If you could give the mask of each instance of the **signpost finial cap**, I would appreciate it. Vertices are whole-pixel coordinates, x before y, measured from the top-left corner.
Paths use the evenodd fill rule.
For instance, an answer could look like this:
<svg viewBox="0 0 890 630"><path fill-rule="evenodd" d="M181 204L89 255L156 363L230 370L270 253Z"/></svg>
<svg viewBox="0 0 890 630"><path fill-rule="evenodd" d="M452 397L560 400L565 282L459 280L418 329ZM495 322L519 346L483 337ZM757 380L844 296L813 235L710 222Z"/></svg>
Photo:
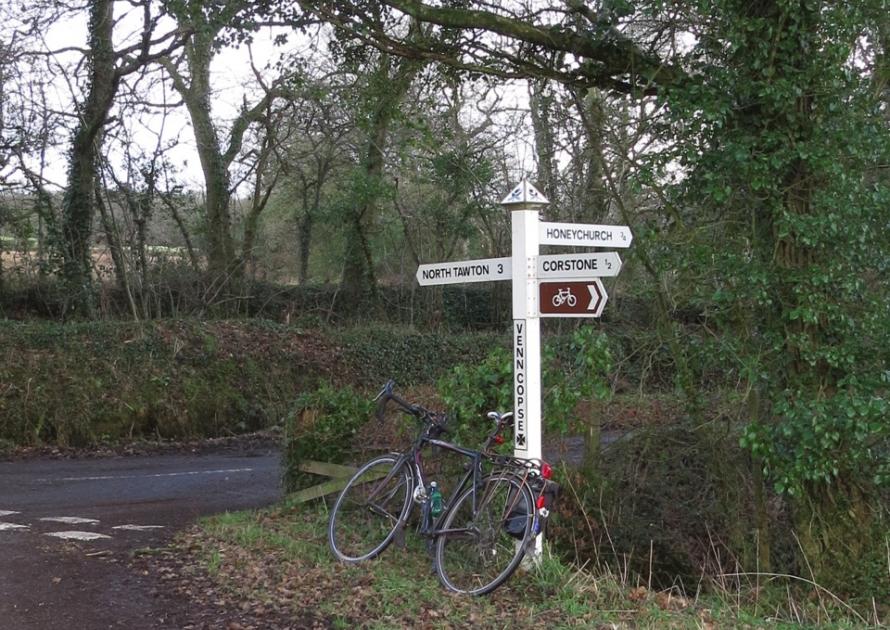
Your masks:
<svg viewBox="0 0 890 630"><path fill-rule="evenodd" d="M548 199L530 183L524 179L502 200L501 205L511 210L519 210L532 209L550 204Z"/></svg>

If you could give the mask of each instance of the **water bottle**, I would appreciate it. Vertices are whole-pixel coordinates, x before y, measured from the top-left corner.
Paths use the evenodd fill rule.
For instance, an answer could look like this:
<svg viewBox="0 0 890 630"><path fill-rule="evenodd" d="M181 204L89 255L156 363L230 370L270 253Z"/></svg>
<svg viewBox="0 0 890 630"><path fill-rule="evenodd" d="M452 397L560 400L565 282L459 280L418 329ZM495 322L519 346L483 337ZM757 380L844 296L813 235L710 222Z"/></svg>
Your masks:
<svg viewBox="0 0 890 630"><path fill-rule="evenodd" d="M429 497L430 503L431 513L433 517L437 517L441 514L443 506L443 499L437 483L434 481L430 483L430 493Z"/></svg>

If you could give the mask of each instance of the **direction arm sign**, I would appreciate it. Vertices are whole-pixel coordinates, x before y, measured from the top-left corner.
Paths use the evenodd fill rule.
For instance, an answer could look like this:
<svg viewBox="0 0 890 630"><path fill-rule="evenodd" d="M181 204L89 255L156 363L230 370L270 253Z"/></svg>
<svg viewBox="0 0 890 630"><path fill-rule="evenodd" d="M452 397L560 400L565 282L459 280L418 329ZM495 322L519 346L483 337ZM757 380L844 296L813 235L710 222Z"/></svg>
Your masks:
<svg viewBox="0 0 890 630"><path fill-rule="evenodd" d="M539 227L539 234L540 244L548 245L607 247L627 248L632 244L632 234L627 226L617 226L588 224L554 223L540 222Z"/></svg>
<svg viewBox="0 0 890 630"><path fill-rule="evenodd" d="M540 299L540 316L545 317L601 317L608 296L599 278L592 278L584 281L561 281L543 282L539 283Z"/></svg>
<svg viewBox="0 0 890 630"><path fill-rule="evenodd" d="M622 266L622 262L617 252L564 254L556 255L539 255L537 260L538 279L566 278L614 277L618 275Z"/></svg>
<svg viewBox="0 0 890 630"><path fill-rule="evenodd" d="M500 258L482 259L428 264L420 265L416 273L417 282L422 286L505 280L509 280L512 276L512 258Z"/></svg>

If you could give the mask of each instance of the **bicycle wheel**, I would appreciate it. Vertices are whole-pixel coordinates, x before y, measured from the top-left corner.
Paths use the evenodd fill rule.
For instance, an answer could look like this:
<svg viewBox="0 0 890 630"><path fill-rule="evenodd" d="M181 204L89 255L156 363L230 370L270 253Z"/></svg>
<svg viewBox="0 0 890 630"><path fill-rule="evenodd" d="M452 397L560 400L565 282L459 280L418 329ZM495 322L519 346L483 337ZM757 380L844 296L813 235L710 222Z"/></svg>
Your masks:
<svg viewBox="0 0 890 630"><path fill-rule="evenodd" d="M399 526L404 522L411 506L413 479L407 466L395 467L399 460L396 456L387 455L374 458L359 469L339 495L332 509L328 525L328 540L333 553L341 562L356 563L376 557L391 543Z"/></svg>
<svg viewBox="0 0 890 630"><path fill-rule="evenodd" d="M446 531L438 536L436 547L436 568L441 581L446 588L459 593L474 595L481 595L491 592L506 580L521 562L527 546L533 538L534 501L530 491L515 475L497 474L485 478L476 494L477 512L473 513L473 488L468 489L458 497L449 509L440 529Z"/></svg>

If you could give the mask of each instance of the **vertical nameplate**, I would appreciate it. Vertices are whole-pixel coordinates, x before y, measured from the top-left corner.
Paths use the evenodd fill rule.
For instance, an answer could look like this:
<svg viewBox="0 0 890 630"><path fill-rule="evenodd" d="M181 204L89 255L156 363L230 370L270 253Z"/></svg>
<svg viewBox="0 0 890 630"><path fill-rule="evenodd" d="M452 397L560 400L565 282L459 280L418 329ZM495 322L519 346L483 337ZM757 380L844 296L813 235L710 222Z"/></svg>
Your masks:
<svg viewBox="0 0 890 630"><path fill-rule="evenodd" d="M528 414L528 400L527 377L527 319L516 319L513 324L514 340L514 363L513 367L514 379L514 434L515 440L514 451L528 452L528 428L527 424Z"/></svg>

